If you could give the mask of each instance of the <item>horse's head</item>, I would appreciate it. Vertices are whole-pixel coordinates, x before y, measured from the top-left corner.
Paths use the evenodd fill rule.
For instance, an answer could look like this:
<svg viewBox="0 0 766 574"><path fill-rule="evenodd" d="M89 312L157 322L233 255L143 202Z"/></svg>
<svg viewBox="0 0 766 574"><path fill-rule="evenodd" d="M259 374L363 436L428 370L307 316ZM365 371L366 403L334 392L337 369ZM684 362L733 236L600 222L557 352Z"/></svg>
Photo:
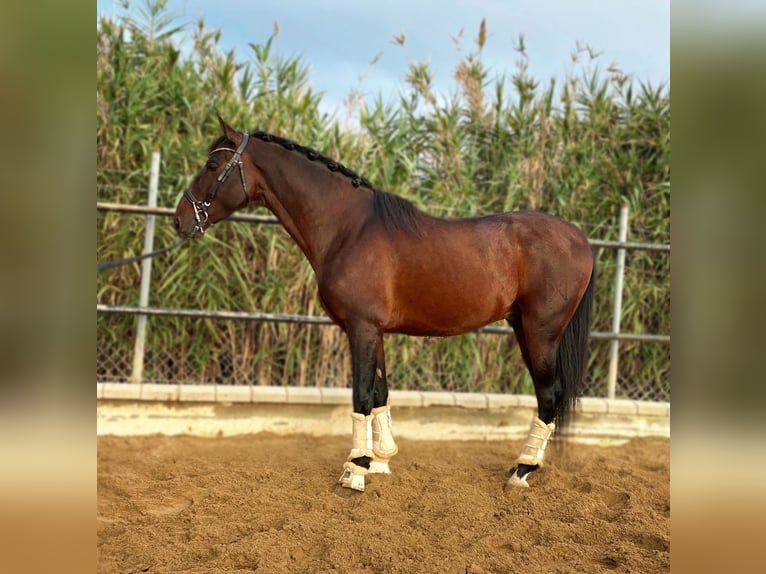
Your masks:
<svg viewBox="0 0 766 574"><path fill-rule="evenodd" d="M225 219L235 211L255 201L256 183L260 178L260 174L250 158L245 152L250 138L248 134L239 132L231 128L218 116L224 134L211 147L208 159L180 200L175 212L175 227L181 237L192 238L202 236L207 228L219 221Z"/></svg>

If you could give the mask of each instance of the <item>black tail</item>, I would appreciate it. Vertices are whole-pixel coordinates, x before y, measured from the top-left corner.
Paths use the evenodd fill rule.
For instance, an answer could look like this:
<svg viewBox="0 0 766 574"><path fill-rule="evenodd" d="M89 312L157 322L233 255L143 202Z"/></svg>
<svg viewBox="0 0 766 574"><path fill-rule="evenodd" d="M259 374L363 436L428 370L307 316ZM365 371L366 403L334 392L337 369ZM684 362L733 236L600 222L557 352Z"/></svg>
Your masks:
<svg viewBox="0 0 766 574"><path fill-rule="evenodd" d="M593 299L596 270L594 262L591 278L584 294L570 322L566 328L557 351L556 364L556 375L560 388L555 407L555 419L557 427L565 429L582 391L582 381L588 359L588 340L590 331Z"/></svg>

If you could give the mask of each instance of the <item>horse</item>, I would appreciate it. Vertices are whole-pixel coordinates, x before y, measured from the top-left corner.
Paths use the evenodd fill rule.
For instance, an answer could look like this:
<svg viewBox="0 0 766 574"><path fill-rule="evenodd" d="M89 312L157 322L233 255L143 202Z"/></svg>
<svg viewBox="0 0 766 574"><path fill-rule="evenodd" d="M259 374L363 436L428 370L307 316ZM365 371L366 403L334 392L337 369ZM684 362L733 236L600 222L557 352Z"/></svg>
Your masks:
<svg viewBox="0 0 766 574"><path fill-rule="evenodd" d="M180 198L175 213L175 227L181 238L201 238L209 227L248 206L264 206L273 213L304 254L315 274L321 307L347 336L352 360L352 445L336 488L342 492L364 491L367 474L391 473L389 461L399 451L392 432L383 338L386 333L439 337L468 333L501 319L511 324L525 364L533 380L538 410L505 487L529 487L528 476L541 467L553 431L567 424L579 398L586 363L596 264L587 238L575 225L543 212L520 211L465 218L441 218L426 214L405 198L377 189L365 178L315 150L264 131L238 132L217 116L223 133L210 145L207 161Z"/></svg>

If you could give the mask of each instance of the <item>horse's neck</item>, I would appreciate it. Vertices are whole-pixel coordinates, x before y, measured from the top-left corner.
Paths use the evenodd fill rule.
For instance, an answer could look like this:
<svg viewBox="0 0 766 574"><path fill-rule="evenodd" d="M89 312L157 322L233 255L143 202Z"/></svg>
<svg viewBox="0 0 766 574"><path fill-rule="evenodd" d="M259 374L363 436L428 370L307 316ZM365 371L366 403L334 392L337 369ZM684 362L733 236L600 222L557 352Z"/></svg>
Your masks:
<svg viewBox="0 0 766 574"><path fill-rule="evenodd" d="M366 201L364 190L355 189L330 172L323 170L322 166L302 165L302 158L290 158L296 165L286 163L276 164L266 172L270 190L266 200L266 204L304 253L315 271L320 268L331 245L338 239L340 234L348 232L353 226L353 221L349 221L351 211L355 209L359 220L360 207Z"/></svg>

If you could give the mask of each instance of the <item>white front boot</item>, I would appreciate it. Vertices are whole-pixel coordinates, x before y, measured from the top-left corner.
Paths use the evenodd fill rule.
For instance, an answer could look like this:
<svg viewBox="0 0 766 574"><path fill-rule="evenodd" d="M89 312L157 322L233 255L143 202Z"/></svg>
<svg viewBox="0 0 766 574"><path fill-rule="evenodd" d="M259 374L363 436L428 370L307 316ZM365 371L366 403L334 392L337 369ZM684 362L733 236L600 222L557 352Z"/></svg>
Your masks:
<svg viewBox="0 0 766 574"><path fill-rule="evenodd" d="M371 424L372 426L373 415L365 416L359 413L352 413L352 447L345 464L343 473L339 479L338 483L343 487L348 488L362 492L365 490L365 477L368 473L368 469L353 463L352 460L364 456L372 458L374 454L372 449L373 445Z"/></svg>
<svg viewBox="0 0 766 574"><path fill-rule="evenodd" d="M398 453L398 448L394 440L392 433L392 427L390 409L390 405L385 406L372 409L372 440L373 460L371 463L369 473L379 473L390 474L389 459Z"/></svg>

